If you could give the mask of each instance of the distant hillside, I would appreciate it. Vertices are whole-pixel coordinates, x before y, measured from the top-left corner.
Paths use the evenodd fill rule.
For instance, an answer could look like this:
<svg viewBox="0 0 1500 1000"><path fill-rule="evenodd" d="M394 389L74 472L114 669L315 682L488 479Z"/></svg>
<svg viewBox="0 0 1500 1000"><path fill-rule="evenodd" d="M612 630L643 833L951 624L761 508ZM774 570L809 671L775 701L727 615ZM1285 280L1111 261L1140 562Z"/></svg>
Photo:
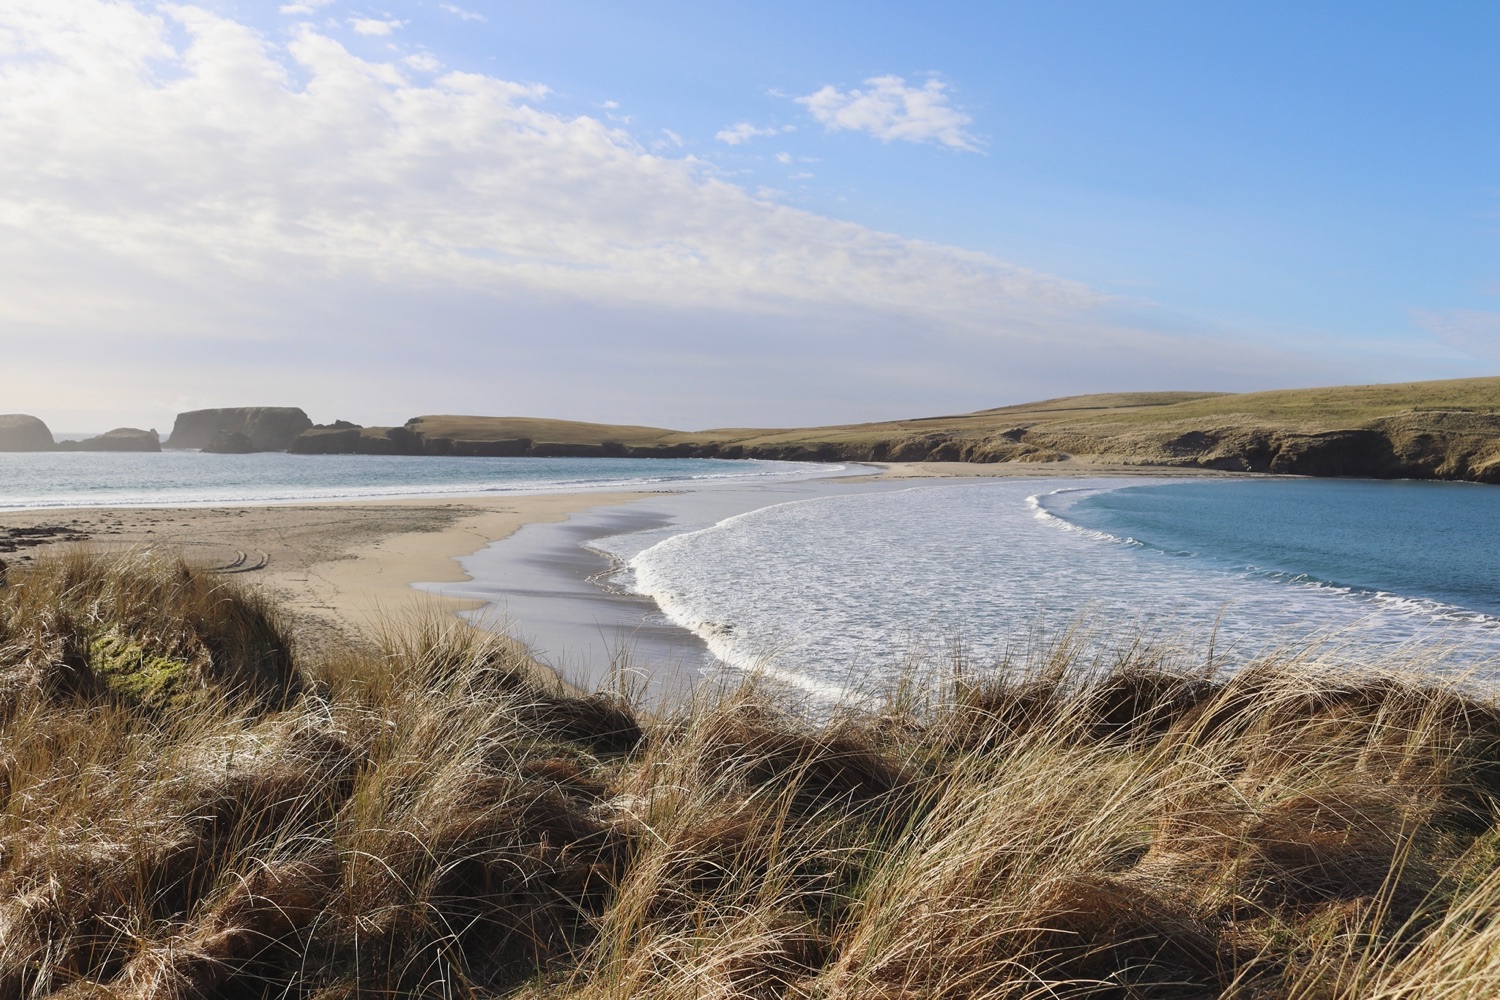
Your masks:
<svg viewBox="0 0 1500 1000"><path fill-rule="evenodd" d="M1500 482L1500 377L1413 383L1286 390L1241 394L1178 392L1100 394L1062 398L950 416L798 429L715 429L697 432L516 417L422 416L398 428L359 428L348 425L308 430L291 443L292 452L317 453L765 458L790 460L891 461L1052 462L1068 459L1155 467L1189 467L1326 476L1410 477Z"/></svg>

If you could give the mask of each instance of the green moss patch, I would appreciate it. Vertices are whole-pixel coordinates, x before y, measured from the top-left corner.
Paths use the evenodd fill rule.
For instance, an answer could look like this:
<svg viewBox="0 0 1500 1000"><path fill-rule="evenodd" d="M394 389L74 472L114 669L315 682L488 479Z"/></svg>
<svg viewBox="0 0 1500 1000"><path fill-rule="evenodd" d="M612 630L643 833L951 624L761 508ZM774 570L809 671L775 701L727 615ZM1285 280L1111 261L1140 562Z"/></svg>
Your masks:
<svg viewBox="0 0 1500 1000"><path fill-rule="evenodd" d="M88 645L88 663L96 677L107 691L130 704L152 709L174 709L188 706L198 701L204 692L197 671L189 661L154 652L141 643L115 631L110 631L92 638Z"/></svg>

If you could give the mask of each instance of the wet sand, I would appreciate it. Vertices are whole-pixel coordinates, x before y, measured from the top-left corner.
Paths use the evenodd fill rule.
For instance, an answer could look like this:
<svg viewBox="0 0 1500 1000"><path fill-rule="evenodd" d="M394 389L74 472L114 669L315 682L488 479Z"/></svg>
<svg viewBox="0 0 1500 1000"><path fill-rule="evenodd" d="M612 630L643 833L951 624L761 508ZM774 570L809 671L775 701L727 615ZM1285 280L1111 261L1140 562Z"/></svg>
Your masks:
<svg viewBox="0 0 1500 1000"><path fill-rule="evenodd" d="M532 522L561 521L576 512L595 506L624 504L647 494L548 495L433 501L424 499L253 506L146 508L87 508L0 512L0 561L19 568L61 545L85 545L105 551L180 552L186 559L237 580L266 588L284 602L303 638L319 643L356 639L392 616L430 608L456 612L478 604L413 590L416 582L456 582L467 579L455 559L474 552Z"/></svg>
<svg viewBox="0 0 1500 1000"><path fill-rule="evenodd" d="M273 592L290 612L300 637L316 646L354 641L404 614L468 612L491 603L505 607L512 618L475 616L488 627L512 626L520 638L538 644L542 660L591 684L602 681L599 667L628 645L656 665L696 674L706 651L696 637L664 621L649 600L603 590L588 579L609 568L608 559L578 547L586 539L681 517L685 506L711 522L734 513L815 494L897 488L901 480L943 478L1044 477L1112 474L1226 475L1198 470L1104 466L1079 462L1034 464L898 463L857 467L853 475L791 484L766 483L691 500L674 490L611 494L561 494L433 500L419 499L246 506L64 509L0 512L0 561L19 567L60 545L82 544L105 550L180 551L189 561ZM470 587L460 559L482 557L491 545L527 526L561 522L589 510L592 515L511 547L483 576L507 584ZM677 496L666 508L639 500Z"/></svg>

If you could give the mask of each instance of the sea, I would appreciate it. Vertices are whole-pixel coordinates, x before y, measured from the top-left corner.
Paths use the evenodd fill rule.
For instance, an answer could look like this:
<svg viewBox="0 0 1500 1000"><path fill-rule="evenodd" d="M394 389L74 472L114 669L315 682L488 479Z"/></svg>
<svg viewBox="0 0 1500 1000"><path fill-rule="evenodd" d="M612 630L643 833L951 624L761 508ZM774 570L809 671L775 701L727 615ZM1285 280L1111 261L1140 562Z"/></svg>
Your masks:
<svg viewBox="0 0 1500 1000"><path fill-rule="evenodd" d="M1024 663L1065 638L1104 662L1142 642L1177 653L1186 664L1231 666L1268 654L1489 675L1500 662L1500 488L1468 484L1289 479L1100 479L926 483L895 491L796 500L749 511L634 551L628 535L593 542L616 559L615 585L648 595L670 620L700 636L718 663L774 676L814 694L836 697L961 660L972 670Z"/></svg>
<svg viewBox="0 0 1500 1000"><path fill-rule="evenodd" d="M307 456L276 452L241 455L206 454L195 450L170 450L157 453L0 453L0 510L73 507L252 504L421 497L489 496L495 494L631 490L719 482L741 482L805 477L827 472L829 468L802 463L687 459L583 459L333 455Z"/></svg>
<svg viewBox="0 0 1500 1000"><path fill-rule="evenodd" d="M423 584L422 589L486 602L474 621L519 632L548 660L589 681L601 680L635 642L637 665L672 649L678 675L757 672L816 697L837 698L963 662L973 669L1002 669L1065 640L1106 659L1143 641L1227 668L1270 652L1491 676L1500 662L1500 488L1468 484L1278 478L1054 477L903 481L853 478L863 467L713 460L539 459L258 455L165 453L0 455L0 508L241 504L588 491L648 491L644 502L595 508L560 524L534 524L460 561L472 580L458 584Z"/></svg>

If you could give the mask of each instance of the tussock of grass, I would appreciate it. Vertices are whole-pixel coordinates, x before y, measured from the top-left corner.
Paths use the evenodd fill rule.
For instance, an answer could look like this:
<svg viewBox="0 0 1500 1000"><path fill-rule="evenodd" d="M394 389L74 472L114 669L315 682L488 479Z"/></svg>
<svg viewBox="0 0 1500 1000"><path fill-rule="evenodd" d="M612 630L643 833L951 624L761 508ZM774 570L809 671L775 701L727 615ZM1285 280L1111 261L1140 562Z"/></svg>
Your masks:
<svg viewBox="0 0 1500 1000"><path fill-rule="evenodd" d="M580 696L536 674L518 644L436 617L403 624L369 648L301 658L261 597L179 564L72 554L13 576L0 601L0 997L429 997L1068 997L1405 998L1500 996L1500 828L1500 713L1492 701L1417 675L1323 669L1313 658L1270 657L1229 676L1171 668L1141 647L1101 671L1061 644L1040 663L986 679L954 674L940 690L818 720L787 714L750 684L645 716L615 694ZM172 687L112 684L108 674L178 663Z"/></svg>

